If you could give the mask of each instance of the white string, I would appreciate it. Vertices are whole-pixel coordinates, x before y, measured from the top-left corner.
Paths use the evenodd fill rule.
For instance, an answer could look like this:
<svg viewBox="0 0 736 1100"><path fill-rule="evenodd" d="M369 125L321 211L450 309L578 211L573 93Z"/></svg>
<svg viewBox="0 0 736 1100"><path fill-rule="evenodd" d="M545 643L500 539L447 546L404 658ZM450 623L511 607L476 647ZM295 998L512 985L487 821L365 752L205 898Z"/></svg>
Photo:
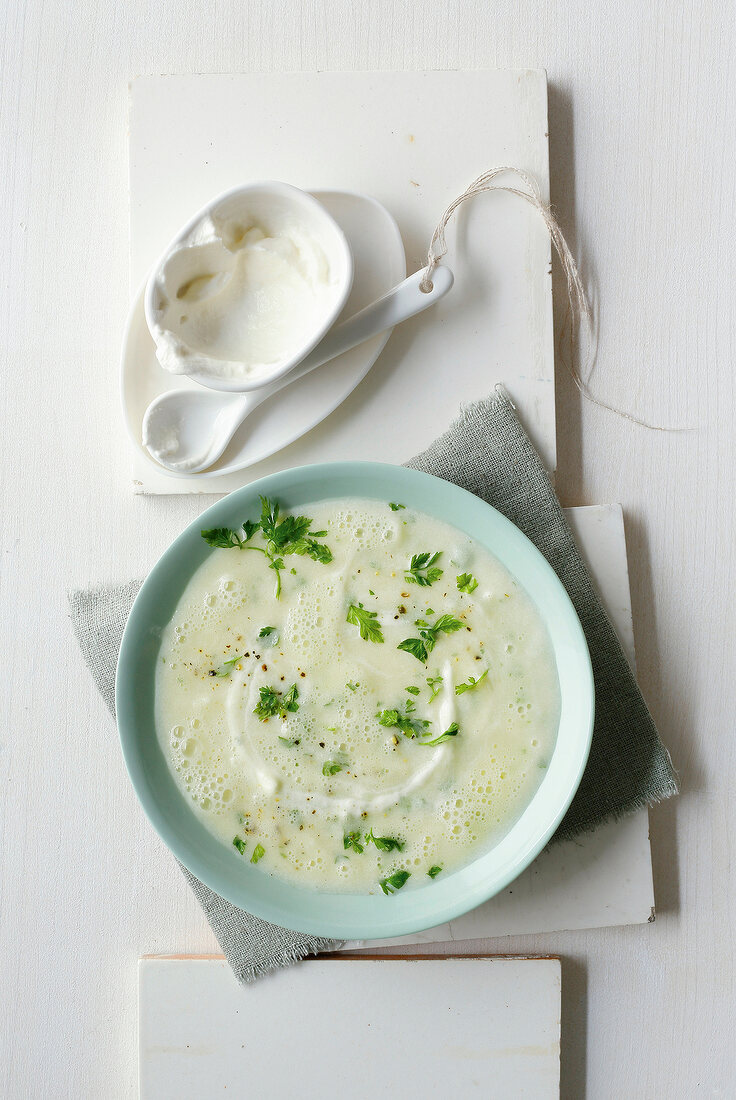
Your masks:
<svg viewBox="0 0 736 1100"><path fill-rule="evenodd" d="M456 209L466 200L476 195L491 191L502 191L515 195L531 205L542 216L560 262L566 279L571 329L570 337L571 357L566 363L575 384L582 396L592 403L638 425L654 431L672 432L689 431L689 428L671 428L653 424L637 417L596 397L588 386L593 364L593 319L587 296L574 259L550 207L543 201L537 181L522 170L508 166L499 166L481 175L447 207L434 231L428 252L426 268L419 288L426 293L432 289L431 275L448 251L445 230ZM582 374L576 364L575 346L577 332L585 333L586 357ZM528 190L493 182L498 175L506 172L513 173L525 184ZM564 322L561 339L566 326Z"/></svg>

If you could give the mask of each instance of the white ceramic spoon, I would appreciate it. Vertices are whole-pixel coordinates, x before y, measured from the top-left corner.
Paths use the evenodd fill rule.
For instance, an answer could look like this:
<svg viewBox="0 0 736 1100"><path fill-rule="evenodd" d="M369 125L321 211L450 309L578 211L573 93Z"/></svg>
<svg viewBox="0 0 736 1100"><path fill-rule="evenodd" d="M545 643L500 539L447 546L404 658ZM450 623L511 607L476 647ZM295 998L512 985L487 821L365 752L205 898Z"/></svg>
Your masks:
<svg viewBox="0 0 736 1100"><path fill-rule="evenodd" d="M424 272L419 271L347 320L333 327L318 345L285 377L261 388L237 396L214 391L183 389L168 391L154 400L147 409L142 423L142 437L144 445L155 460L164 468L176 472L196 473L208 468L222 455L236 431L249 414L263 402L293 382L351 348L431 306L447 293L453 285L454 277L449 268L440 265L432 274L432 291L424 292L419 288Z"/></svg>

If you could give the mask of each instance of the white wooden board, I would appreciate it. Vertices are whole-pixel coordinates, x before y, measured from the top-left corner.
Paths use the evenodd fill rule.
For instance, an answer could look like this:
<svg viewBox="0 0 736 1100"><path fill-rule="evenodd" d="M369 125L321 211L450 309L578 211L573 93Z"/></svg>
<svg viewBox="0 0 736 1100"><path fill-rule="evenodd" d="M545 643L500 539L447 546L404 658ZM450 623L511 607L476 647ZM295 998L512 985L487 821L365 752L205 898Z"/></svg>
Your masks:
<svg viewBox="0 0 736 1100"><path fill-rule="evenodd" d="M370 949L380 946L484 939L541 932L644 923L654 918L654 903L648 811L644 809L620 821L608 823L569 842L551 845L504 891L480 907L455 920L409 937L370 942ZM616 628L630 662L634 665L634 645L623 520L620 505L566 509L566 514L586 558L600 594ZM344 950L364 946L358 941L351 941Z"/></svg>
<svg viewBox="0 0 736 1100"><path fill-rule="evenodd" d="M239 1100L332 1100L339 1097L361 1100L400 1096L405 1100L454 1097L490 1100L551 1100L559 1096L561 983L559 959L482 958L405 960L313 959L244 988L237 984L226 963L220 959L150 958L139 962L139 1054L140 1100L196 1100L231 1095Z"/></svg>
<svg viewBox="0 0 736 1100"><path fill-rule="evenodd" d="M366 192L382 202L396 218L404 241L410 273L423 266L432 231L444 208L481 172L503 163L529 170L549 195L546 75L540 70L466 72L251 74L147 77L132 82L130 130L131 298L178 227L216 193L249 179L281 179L309 189L340 189ZM555 468L554 364L549 239L539 216L518 199L502 193L478 197L459 214L448 236L456 282L449 296L429 313L402 324L360 387L323 423L294 444L243 472L214 479L173 479L157 473L142 457L134 457L134 487L149 493L225 492L280 468L323 460L366 458L402 463L429 444L447 425L448 414L463 402L483 397L501 380L521 409L532 436L550 470Z"/></svg>

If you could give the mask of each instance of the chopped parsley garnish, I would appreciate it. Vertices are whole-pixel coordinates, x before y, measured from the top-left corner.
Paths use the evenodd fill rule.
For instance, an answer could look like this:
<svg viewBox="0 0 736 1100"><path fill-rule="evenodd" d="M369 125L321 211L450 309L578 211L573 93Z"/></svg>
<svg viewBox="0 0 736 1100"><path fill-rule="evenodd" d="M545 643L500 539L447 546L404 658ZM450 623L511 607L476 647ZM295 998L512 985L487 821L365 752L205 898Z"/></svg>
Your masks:
<svg viewBox="0 0 736 1100"><path fill-rule="evenodd" d="M365 834L365 841L366 845L372 843L381 851L389 852L394 850L403 851L404 843L394 838L386 837L375 837L372 828L369 832Z"/></svg>
<svg viewBox="0 0 736 1100"><path fill-rule="evenodd" d="M343 770L343 764L333 761L328 761L323 764L322 771L323 776L331 777Z"/></svg>
<svg viewBox="0 0 736 1100"><path fill-rule="evenodd" d="M361 639L383 644L384 638L381 626L377 619L377 613L364 609L363 604L359 603L358 605L350 604L346 619L349 624L358 626Z"/></svg>
<svg viewBox="0 0 736 1100"><path fill-rule="evenodd" d="M304 552L314 560L323 564L328 564L332 561L333 556L330 550L325 544L319 543L310 538L306 540L307 544L306 549ZM303 552L297 550L296 553Z"/></svg>
<svg viewBox="0 0 736 1100"><path fill-rule="evenodd" d="M429 721L410 717L409 703L407 703L406 713L402 714L398 709L384 709L376 715L380 724L385 727L399 729L406 737L411 738L424 735L430 725Z"/></svg>
<svg viewBox="0 0 736 1100"><path fill-rule="evenodd" d="M400 650L406 651L416 657L420 662L425 663L428 658L428 648L422 638L409 638L402 641L397 647Z"/></svg>
<svg viewBox="0 0 736 1100"><path fill-rule="evenodd" d="M395 872L391 875L379 881L379 884L384 894L387 895L393 894L404 886L410 876L410 872L404 870L400 870Z"/></svg>
<svg viewBox="0 0 736 1100"><path fill-rule="evenodd" d="M284 556L293 554L310 556L315 561L326 564L332 561L332 554L328 546L316 540L327 535L326 531L310 532L312 521L309 517L288 515L279 520L279 504L261 496L261 515L258 521L246 520L242 526L242 535L239 529L217 528L201 531L201 535L210 546L218 548L234 548L254 550L263 554L269 559L269 568L276 572L275 597L279 598L281 590L281 579L280 572L284 567ZM246 545L260 529L266 543L266 547Z"/></svg>
<svg viewBox="0 0 736 1100"><path fill-rule="evenodd" d="M440 632L452 633L462 628L462 622L450 614L444 614L431 626L422 621L418 621L417 625L431 630L435 635Z"/></svg>
<svg viewBox="0 0 736 1100"><path fill-rule="evenodd" d="M246 521L243 527L243 536L235 530L227 528L217 528L206 530L201 530L201 535L212 548L242 548L259 528L260 524Z"/></svg>
<svg viewBox="0 0 736 1100"><path fill-rule="evenodd" d="M406 582L415 583L422 587L429 587L442 576L443 570L434 565L441 556L441 551L430 555L430 552L424 552L412 556L404 578Z"/></svg>
<svg viewBox="0 0 736 1100"><path fill-rule="evenodd" d="M220 678L229 676L235 667L243 658L242 654L225 662L216 670L211 670L210 674Z"/></svg>
<svg viewBox="0 0 736 1100"><path fill-rule="evenodd" d="M416 696L420 694L420 688L415 686L408 686L404 689L410 694Z"/></svg>
<svg viewBox="0 0 736 1100"><path fill-rule="evenodd" d="M261 686L260 691L260 699L253 712L263 721L278 715L284 720L289 712L295 712L299 710L298 698L299 692L295 683L285 695L269 686Z"/></svg>
<svg viewBox="0 0 736 1100"><path fill-rule="evenodd" d="M455 722L453 722L444 733L430 741L421 741L417 743L426 747L432 747L437 746L450 739L455 737L459 732L459 725Z"/></svg>
<svg viewBox="0 0 736 1100"><path fill-rule="evenodd" d="M452 633L462 628L462 622L449 614L445 614L439 617L433 625L421 619L415 621L419 629L420 637L404 639L396 648L410 653L423 663L427 661L428 655L434 648L437 640L437 636L441 633Z"/></svg>
<svg viewBox="0 0 736 1100"><path fill-rule="evenodd" d="M344 850L352 850L358 854L362 854L364 850L364 846L360 843L361 835L360 831L354 831L347 834L343 837Z"/></svg>
<svg viewBox="0 0 736 1100"><path fill-rule="evenodd" d="M279 521L280 507L278 503L267 498L261 497L261 508L260 527L265 537L279 547L293 543L305 536L311 525L311 521L308 517L288 515Z"/></svg>
<svg viewBox="0 0 736 1100"><path fill-rule="evenodd" d="M260 689L260 698L258 703L253 712L261 719L265 720L276 715L279 711L280 705L280 693L271 688L263 685Z"/></svg>
<svg viewBox="0 0 736 1100"><path fill-rule="evenodd" d="M405 505L398 503L393 502L389 502L389 507L392 511L396 511L400 510L405 509Z"/></svg>
<svg viewBox="0 0 736 1100"><path fill-rule="evenodd" d="M284 562L282 557L276 557L271 560L268 568L276 572L276 578L275 596L278 600L280 596L281 588L281 581L280 572L284 567Z"/></svg>
<svg viewBox="0 0 736 1100"><path fill-rule="evenodd" d="M272 626L263 626L259 632L258 638L262 638L267 637L276 632L276 628Z"/></svg>
<svg viewBox="0 0 736 1100"><path fill-rule="evenodd" d="M427 871L427 875L431 878L434 879L437 875L441 873L442 867L438 865L434 865Z"/></svg>
<svg viewBox="0 0 736 1100"><path fill-rule="evenodd" d="M488 674L488 669L486 668L477 679L476 677L470 676L467 682L462 683L455 686L455 694L460 695L478 686L485 678Z"/></svg>
<svg viewBox="0 0 736 1100"><path fill-rule="evenodd" d="M245 841L238 836L235 836L232 841L233 845L238 851L242 855L244 854L246 849L246 845Z"/></svg>
<svg viewBox="0 0 736 1100"><path fill-rule="evenodd" d="M262 859L265 854L265 849L260 843L256 845L250 860L251 864L256 864Z"/></svg>
<svg viewBox="0 0 736 1100"><path fill-rule="evenodd" d="M346 686L350 691L355 692L360 685L359 682L352 682L348 681Z"/></svg>
<svg viewBox="0 0 736 1100"><path fill-rule="evenodd" d="M294 713L299 710L298 698L299 694L297 686L295 682L284 697L284 709L288 712Z"/></svg>
<svg viewBox="0 0 736 1100"><path fill-rule="evenodd" d="M475 577L470 573L462 573L456 577L456 582L458 590L465 593L470 594L477 588L479 583Z"/></svg>
<svg viewBox="0 0 736 1100"><path fill-rule="evenodd" d="M429 702L431 703L441 691L441 686L443 682L443 678L440 674L434 677L427 677L426 682L430 690L430 695Z"/></svg>

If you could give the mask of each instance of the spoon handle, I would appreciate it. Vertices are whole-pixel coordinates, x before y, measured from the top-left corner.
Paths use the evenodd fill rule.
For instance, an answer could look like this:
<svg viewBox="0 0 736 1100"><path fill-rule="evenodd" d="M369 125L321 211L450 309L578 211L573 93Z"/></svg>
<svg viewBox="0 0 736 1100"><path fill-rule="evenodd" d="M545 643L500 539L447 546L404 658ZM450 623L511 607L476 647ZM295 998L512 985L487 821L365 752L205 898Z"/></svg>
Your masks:
<svg viewBox="0 0 736 1100"><path fill-rule="evenodd" d="M455 277L447 266L439 266L432 274L432 289L426 292L419 289L425 271L418 271L348 319L334 326L317 346L287 377L292 381L333 358L433 305L451 289Z"/></svg>
<svg viewBox="0 0 736 1100"><path fill-rule="evenodd" d="M243 395L243 408L249 411L280 390L337 356L433 305L451 289L454 281L453 271L441 264L432 274L432 288L428 293L419 289L425 270L418 271L390 290L384 295L332 329L311 353L282 378L270 384Z"/></svg>

